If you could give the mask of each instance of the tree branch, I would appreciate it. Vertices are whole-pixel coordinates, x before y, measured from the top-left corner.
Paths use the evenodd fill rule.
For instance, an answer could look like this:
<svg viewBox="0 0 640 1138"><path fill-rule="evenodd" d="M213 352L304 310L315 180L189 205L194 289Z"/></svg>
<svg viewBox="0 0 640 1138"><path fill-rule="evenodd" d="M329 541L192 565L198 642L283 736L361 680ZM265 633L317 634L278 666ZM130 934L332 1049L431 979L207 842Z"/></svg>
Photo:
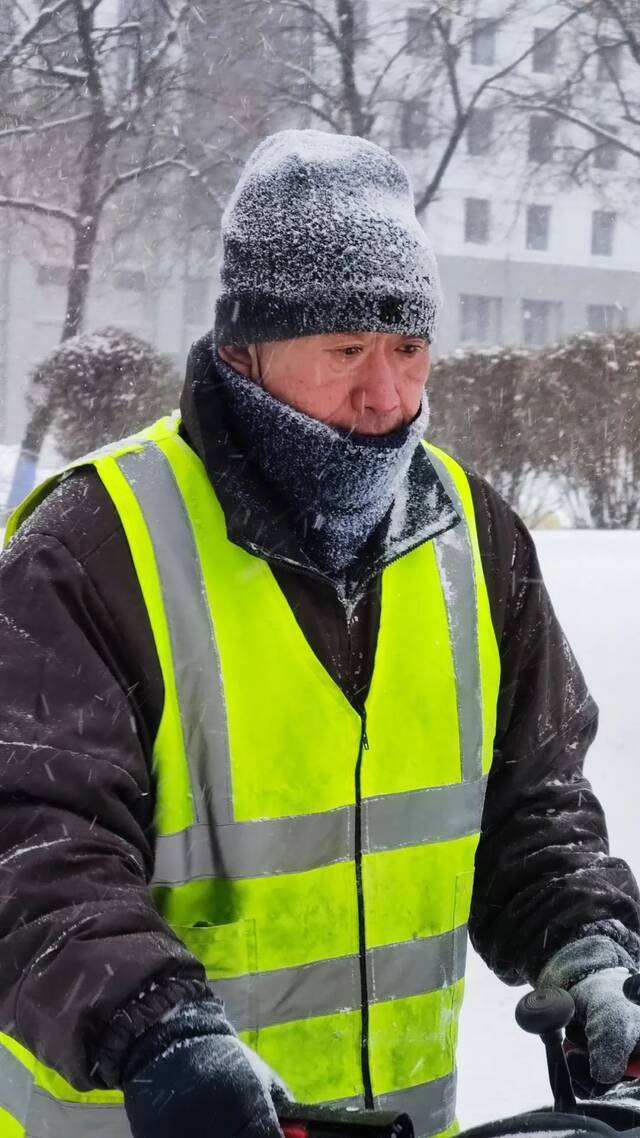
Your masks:
<svg viewBox="0 0 640 1138"><path fill-rule="evenodd" d="M76 115L39 124L32 124L28 126L21 126L7 129L0 131L0 140L4 138L26 135L40 134L61 127L65 129L72 125L90 120L92 116L88 113Z"/></svg>
<svg viewBox="0 0 640 1138"><path fill-rule="evenodd" d="M169 49L176 42L181 25L189 13L192 6L189 0L183 0L176 13L172 16L171 21L163 37L150 54L148 59L140 74L139 82L142 87L147 83L151 73L162 60Z"/></svg>
<svg viewBox="0 0 640 1138"><path fill-rule="evenodd" d="M182 157L182 150L176 154L149 164L144 164L126 171L112 179L100 194L97 200L98 209L102 209L107 201L125 185L136 181L160 170L170 168L182 169L191 179L198 179L209 196L222 208L225 204L222 200L209 185L206 178L198 168L193 166Z"/></svg>
<svg viewBox="0 0 640 1138"><path fill-rule="evenodd" d="M636 158L640 158L640 149L625 142L620 136L592 121L588 121L577 113L565 110L552 102L535 103L516 94L514 106L526 110L547 114L571 123L594 135L603 141L612 144Z"/></svg>
<svg viewBox="0 0 640 1138"><path fill-rule="evenodd" d="M0 56L0 75L13 64L16 56L31 43L40 30L72 3L72 0L57 0L55 2L44 6L30 24L26 26Z"/></svg>
<svg viewBox="0 0 640 1138"><path fill-rule="evenodd" d="M28 74L50 78L54 78L62 80L66 85L73 84L86 84L88 80L88 73L79 69L49 64L45 57L44 64L30 63L25 68Z"/></svg>
<svg viewBox="0 0 640 1138"><path fill-rule="evenodd" d="M78 215L74 212L58 206L26 199L6 197L0 197L0 208L8 208L31 213L64 221L75 228L79 221Z"/></svg>

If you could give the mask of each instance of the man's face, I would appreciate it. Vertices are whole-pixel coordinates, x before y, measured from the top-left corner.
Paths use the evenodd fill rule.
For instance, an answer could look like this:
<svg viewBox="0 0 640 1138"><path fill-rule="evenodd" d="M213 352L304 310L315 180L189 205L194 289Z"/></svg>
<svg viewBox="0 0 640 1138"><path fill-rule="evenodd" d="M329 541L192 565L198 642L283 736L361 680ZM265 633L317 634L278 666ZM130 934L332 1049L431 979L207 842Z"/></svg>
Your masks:
<svg viewBox="0 0 640 1138"><path fill-rule="evenodd" d="M270 394L309 416L333 426L372 435L386 434L413 420L418 412L430 366L430 345L425 338L367 332L310 336L286 341L253 345L247 348L221 347L220 355L239 371L262 384Z"/></svg>

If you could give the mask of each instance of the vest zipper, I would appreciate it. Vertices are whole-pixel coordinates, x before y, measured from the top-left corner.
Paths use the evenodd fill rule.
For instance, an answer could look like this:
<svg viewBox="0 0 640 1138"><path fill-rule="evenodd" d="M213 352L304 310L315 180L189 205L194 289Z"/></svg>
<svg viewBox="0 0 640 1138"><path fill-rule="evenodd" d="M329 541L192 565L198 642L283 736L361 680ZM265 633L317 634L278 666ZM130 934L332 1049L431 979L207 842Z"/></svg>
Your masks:
<svg viewBox="0 0 640 1138"><path fill-rule="evenodd" d="M362 874L363 845L362 836L362 765L364 753L369 749L366 725L366 713L363 709L361 713L362 726L355 778L355 864L358 916L358 930L361 1000L361 1067L366 1109L373 1109L374 1105L371 1078L369 1048L369 995L367 969L365 916Z"/></svg>

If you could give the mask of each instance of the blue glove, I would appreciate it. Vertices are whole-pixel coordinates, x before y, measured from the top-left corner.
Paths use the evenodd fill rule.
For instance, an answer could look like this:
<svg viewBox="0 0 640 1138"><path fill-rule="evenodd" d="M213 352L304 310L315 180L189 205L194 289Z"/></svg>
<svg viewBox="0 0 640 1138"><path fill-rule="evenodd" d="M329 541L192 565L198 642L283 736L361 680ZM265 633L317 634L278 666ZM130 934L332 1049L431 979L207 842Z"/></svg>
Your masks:
<svg viewBox="0 0 640 1138"><path fill-rule="evenodd" d="M575 1023L582 1028L586 1039L590 1071L593 1079L600 1084L615 1084L622 1079L631 1057L640 1044L640 1008L628 1000L623 993L623 985L626 978L637 970L636 962L624 946L605 934L595 934L571 942L559 950L544 967L537 981L537 987L558 987L567 990L574 1000L576 1009Z"/></svg>
<svg viewBox="0 0 640 1138"><path fill-rule="evenodd" d="M282 1138L273 1098L288 1097L286 1088L259 1056L238 1039L223 1013L221 1003L213 999L181 1004L146 1032L134 1045L121 1078L125 1107L133 1138Z"/></svg>

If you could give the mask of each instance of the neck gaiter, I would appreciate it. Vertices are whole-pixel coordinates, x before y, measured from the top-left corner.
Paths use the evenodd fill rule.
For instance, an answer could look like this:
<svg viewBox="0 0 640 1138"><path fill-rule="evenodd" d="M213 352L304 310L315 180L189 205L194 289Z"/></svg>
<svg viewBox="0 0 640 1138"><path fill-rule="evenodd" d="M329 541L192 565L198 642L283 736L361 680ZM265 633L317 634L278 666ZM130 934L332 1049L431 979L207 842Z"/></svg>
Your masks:
<svg viewBox="0 0 640 1138"><path fill-rule="evenodd" d="M388 512L401 488L414 454L425 432L428 421L428 405L425 397L417 417L410 424L384 436L363 435L326 425L285 404L218 358L217 363L234 435L263 477L295 511L303 534L305 549L322 570L331 576L341 575L357 558L369 538Z"/></svg>

